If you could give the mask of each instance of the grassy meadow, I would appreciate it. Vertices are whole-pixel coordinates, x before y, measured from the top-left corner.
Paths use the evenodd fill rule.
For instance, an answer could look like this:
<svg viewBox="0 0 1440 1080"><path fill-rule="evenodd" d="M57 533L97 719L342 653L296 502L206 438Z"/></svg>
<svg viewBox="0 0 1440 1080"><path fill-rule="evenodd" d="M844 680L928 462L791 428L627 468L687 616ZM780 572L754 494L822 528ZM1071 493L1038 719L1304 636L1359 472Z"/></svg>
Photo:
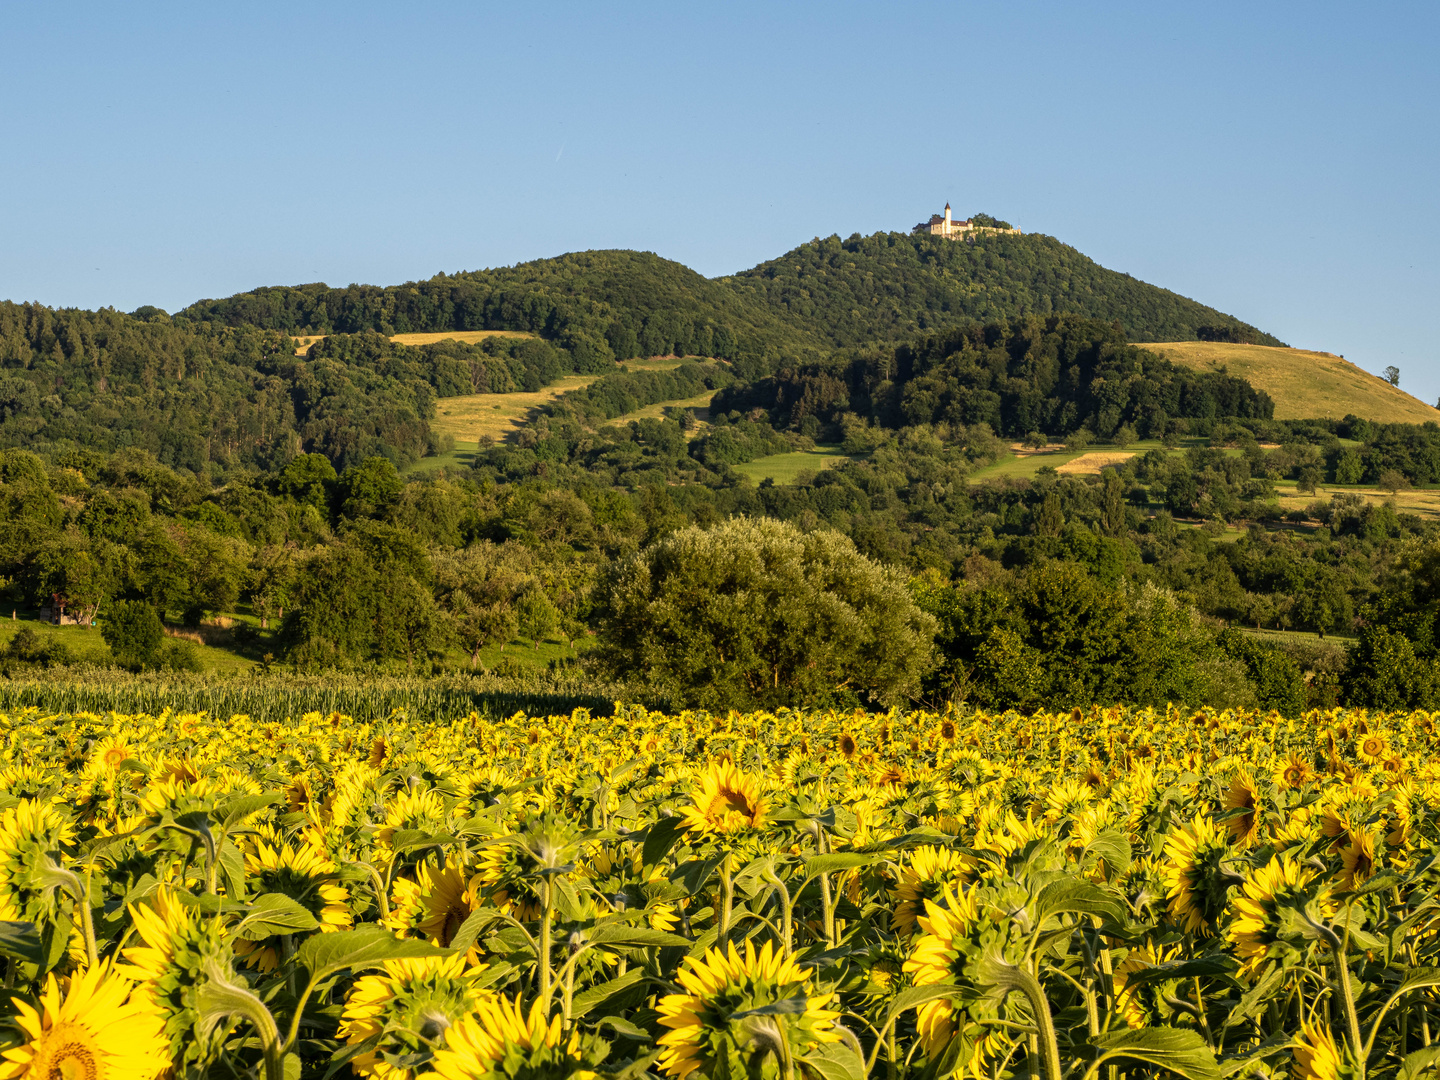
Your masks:
<svg viewBox="0 0 1440 1080"><path fill-rule="evenodd" d="M1275 419L1334 418L1356 415L1378 422L1421 424L1440 420L1440 411L1332 353L1254 345L1208 342L1167 342L1142 345L1175 363L1197 371L1224 372L1246 380L1275 400Z"/></svg>
<svg viewBox="0 0 1440 1080"><path fill-rule="evenodd" d="M801 474L815 472L840 465L856 458L846 454L837 446L818 446L813 449L770 455L733 466L734 470L758 482L768 479L779 485L793 484Z"/></svg>

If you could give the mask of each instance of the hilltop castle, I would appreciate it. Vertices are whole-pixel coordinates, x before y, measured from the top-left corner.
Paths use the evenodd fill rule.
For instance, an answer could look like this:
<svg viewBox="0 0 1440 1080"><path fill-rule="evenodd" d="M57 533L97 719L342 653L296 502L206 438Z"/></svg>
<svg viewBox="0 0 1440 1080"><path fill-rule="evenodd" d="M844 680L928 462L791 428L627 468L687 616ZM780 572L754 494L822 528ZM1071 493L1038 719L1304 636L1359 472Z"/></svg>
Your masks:
<svg viewBox="0 0 1440 1080"><path fill-rule="evenodd" d="M977 225L969 219L962 221L953 221L950 203L946 202L943 215L933 214L928 221L916 225L912 232L929 234L952 240L964 240L971 243L979 234L994 233L1009 233L1020 234L1021 230L1016 229Z"/></svg>

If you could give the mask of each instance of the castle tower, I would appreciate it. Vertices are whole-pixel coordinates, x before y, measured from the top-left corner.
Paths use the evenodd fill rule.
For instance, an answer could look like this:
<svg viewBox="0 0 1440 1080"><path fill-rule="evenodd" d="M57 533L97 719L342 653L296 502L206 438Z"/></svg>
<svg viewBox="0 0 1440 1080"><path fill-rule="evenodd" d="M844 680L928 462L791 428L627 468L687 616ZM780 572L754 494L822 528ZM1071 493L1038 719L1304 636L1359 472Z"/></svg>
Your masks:
<svg viewBox="0 0 1440 1080"><path fill-rule="evenodd" d="M952 213L950 204L947 202L944 209L944 226L942 234L948 236L952 230Z"/></svg>

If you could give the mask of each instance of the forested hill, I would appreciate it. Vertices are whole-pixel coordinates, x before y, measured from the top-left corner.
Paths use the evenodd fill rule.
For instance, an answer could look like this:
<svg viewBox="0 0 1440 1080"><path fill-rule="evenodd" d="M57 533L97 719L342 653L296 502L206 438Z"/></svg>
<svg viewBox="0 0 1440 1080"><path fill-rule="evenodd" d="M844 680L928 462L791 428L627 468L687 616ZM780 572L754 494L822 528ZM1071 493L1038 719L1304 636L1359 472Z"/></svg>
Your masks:
<svg viewBox="0 0 1440 1080"><path fill-rule="evenodd" d="M1039 234L986 235L972 244L894 232L815 240L781 257L723 280L759 304L807 328L834 347L906 339L928 332L942 331L968 321L1008 321L1020 317L1066 313L1121 323L1131 341L1181 341L1207 338L1279 346L1281 341L1240 320L1170 291L1108 269L1052 237Z"/></svg>
<svg viewBox="0 0 1440 1080"><path fill-rule="evenodd" d="M597 370L598 363L667 354L714 356L731 361L742 374L760 375L785 360L802 358L827 342L824 336L772 309L760 298L648 252L611 250L574 253L498 269L439 275L427 281L387 287L362 285L334 288L322 284L262 288L225 299L200 301L178 314L186 319L234 327L249 326L298 334L376 332L387 334L457 330L509 330L531 332L553 341L572 355L577 370Z"/></svg>
<svg viewBox="0 0 1440 1080"><path fill-rule="evenodd" d="M644 252L613 250L574 253L510 267L453 274L398 286L353 285L336 289L323 284L262 288L225 299L200 301L178 314L190 320L303 334L377 331L383 334L456 330L515 330L538 334L569 351L579 371L604 361L673 353L714 356L731 361L741 377L754 378L833 347L893 342L970 323L1070 313L1122 324L1130 341L1181 341L1208 338L1279 346L1276 338L1217 310L1099 265L1070 246L1044 235L990 235L970 244L896 232L818 240L730 278L708 279L678 263Z"/></svg>
<svg viewBox="0 0 1440 1080"><path fill-rule="evenodd" d="M985 425L1001 435L1017 439L1034 430L1065 435L1083 428L1110 440L1123 425L1150 437L1160 438L1172 417L1270 419L1274 402L1242 379L1218 373L1189 371L1127 342L1114 323L1065 315L987 324L974 323L896 347L840 351L822 361L723 389L714 397L712 412L765 411L772 426L811 433L840 428L855 417L887 428L934 424Z"/></svg>

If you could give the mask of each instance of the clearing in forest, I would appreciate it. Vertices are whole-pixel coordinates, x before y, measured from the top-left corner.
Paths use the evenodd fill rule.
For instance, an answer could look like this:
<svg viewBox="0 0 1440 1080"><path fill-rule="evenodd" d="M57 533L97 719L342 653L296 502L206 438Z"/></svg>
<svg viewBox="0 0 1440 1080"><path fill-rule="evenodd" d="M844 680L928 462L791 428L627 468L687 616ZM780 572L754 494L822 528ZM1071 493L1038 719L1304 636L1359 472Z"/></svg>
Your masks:
<svg viewBox="0 0 1440 1080"><path fill-rule="evenodd" d="M499 441L512 435L531 421L539 408L552 402L566 392L586 386L598 379L599 374L568 375L537 391L471 395L437 399L436 414L432 427L439 433L453 435L457 441L478 442L487 437Z"/></svg>
<svg viewBox="0 0 1440 1080"><path fill-rule="evenodd" d="M536 335L524 332L501 330L481 330L477 331L453 331L394 334L388 339L395 343L410 346L421 346L445 340L453 340L469 344L473 344L490 337L521 339L531 338ZM315 342L322 340L329 335L301 335L293 337L297 344L296 355L304 355Z"/></svg>
<svg viewBox="0 0 1440 1080"><path fill-rule="evenodd" d="M1056 471L1061 474L1088 475L1099 475L1104 468L1122 463L1136 455L1132 451L1117 452L1091 452L1083 453L1056 467Z"/></svg>
<svg viewBox="0 0 1440 1080"><path fill-rule="evenodd" d="M1440 411L1342 358L1330 353L1255 345L1211 342L1148 343L1141 346L1191 370L1227 373L1245 380L1274 399L1276 420L1338 418L1353 415L1377 422L1418 424L1440 420Z"/></svg>

